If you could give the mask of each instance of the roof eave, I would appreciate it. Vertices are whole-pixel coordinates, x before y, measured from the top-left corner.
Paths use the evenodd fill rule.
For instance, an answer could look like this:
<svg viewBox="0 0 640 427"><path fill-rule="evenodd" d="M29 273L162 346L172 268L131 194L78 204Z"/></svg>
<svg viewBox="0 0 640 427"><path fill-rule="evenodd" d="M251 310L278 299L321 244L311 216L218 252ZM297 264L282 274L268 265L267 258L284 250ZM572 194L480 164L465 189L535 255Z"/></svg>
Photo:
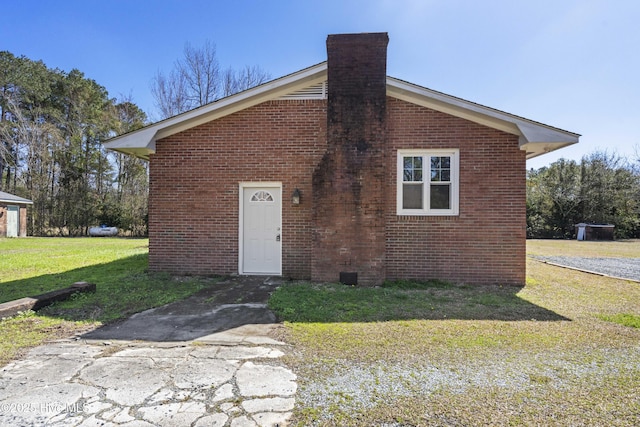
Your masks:
<svg viewBox="0 0 640 427"><path fill-rule="evenodd" d="M528 160L553 151L578 143L580 135L534 123L521 121L517 126L521 134L519 140L520 149L526 151L526 159Z"/></svg>
<svg viewBox="0 0 640 427"><path fill-rule="evenodd" d="M300 89L326 80L327 63L324 62L311 67L211 103L126 134L121 135L104 142L104 146L108 149L133 155L148 160L150 155L155 153L155 144L157 140L176 134L185 130L234 113L273 99Z"/></svg>
<svg viewBox="0 0 640 427"><path fill-rule="evenodd" d="M27 205L33 205L33 201L29 200L30 199L18 198L0 198L0 203L6 204Z"/></svg>
<svg viewBox="0 0 640 427"><path fill-rule="evenodd" d="M579 142L580 135L530 120L455 97L394 78L387 77L387 94L393 97L496 129L518 136L520 149L526 151L526 158L529 159Z"/></svg>
<svg viewBox="0 0 640 427"><path fill-rule="evenodd" d="M300 71L206 105L109 140L104 143L106 148L138 157L147 160L155 151L156 141L210 121L220 118L326 80L328 63L324 62ZM521 149L525 151L528 159L577 143L580 135L520 117L397 79L387 76L387 95L518 136Z"/></svg>

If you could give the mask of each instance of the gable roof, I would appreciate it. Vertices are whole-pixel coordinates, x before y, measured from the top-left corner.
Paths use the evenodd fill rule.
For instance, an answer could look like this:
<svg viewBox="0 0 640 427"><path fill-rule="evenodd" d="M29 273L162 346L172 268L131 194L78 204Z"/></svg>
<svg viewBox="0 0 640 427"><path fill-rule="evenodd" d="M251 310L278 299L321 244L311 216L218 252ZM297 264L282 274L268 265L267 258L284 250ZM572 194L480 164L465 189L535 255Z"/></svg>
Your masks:
<svg viewBox="0 0 640 427"><path fill-rule="evenodd" d="M6 203L27 204L33 204L32 200L27 199L8 193L1 191L0 192L0 203Z"/></svg>
<svg viewBox="0 0 640 427"><path fill-rule="evenodd" d="M327 81L327 61L324 62L189 111L155 123L135 131L112 138L104 143L106 148L148 160L150 155L154 153L156 141L202 124L237 112L270 100L294 98L321 94L320 97L326 97L323 83ZM527 159L579 142L580 135L527 119L397 79L387 76L387 95L396 98L474 122L518 136L521 149L527 151Z"/></svg>

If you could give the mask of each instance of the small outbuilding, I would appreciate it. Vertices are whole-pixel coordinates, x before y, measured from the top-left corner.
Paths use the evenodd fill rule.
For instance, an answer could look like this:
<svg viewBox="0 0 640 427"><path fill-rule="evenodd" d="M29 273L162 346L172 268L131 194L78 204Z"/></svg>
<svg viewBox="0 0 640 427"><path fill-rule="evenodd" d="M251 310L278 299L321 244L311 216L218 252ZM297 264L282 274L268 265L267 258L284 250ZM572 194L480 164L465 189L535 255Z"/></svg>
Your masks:
<svg viewBox="0 0 640 427"><path fill-rule="evenodd" d="M576 230L577 240L585 240L589 241L598 240L614 240L614 233L615 225L611 224L594 224L580 223L576 225Z"/></svg>
<svg viewBox="0 0 640 427"><path fill-rule="evenodd" d="M27 206L33 204L32 201L12 194L0 191L0 237L27 237Z"/></svg>

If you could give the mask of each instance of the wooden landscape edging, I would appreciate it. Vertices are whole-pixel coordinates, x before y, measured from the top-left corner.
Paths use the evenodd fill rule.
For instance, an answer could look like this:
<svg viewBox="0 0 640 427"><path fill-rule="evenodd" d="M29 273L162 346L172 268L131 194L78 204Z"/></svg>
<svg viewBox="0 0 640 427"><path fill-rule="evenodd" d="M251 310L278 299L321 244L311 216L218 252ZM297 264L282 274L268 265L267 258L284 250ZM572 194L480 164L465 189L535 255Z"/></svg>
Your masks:
<svg viewBox="0 0 640 427"><path fill-rule="evenodd" d="M76 282L69 287L52 291L35 296L18 299L0 304L0 318L4 318L16 315L20 312L31 310L38 310L57 301L62 301L71 297L74 293L81 292L96 292L96 285L86 282Z"/></svg>

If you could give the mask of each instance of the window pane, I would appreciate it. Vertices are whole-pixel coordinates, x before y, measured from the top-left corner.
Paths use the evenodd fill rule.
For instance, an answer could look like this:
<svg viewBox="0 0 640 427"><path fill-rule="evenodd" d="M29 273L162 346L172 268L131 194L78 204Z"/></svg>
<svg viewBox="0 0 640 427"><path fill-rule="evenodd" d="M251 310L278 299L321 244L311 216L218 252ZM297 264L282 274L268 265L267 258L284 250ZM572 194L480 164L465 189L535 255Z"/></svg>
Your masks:
<svg viewBox="0 0 640 427"><path fill-rule="evenodd" d="M403 184L403 209L423 209L423 184Z"/></svg>
<svg viewBox="0 0 640 427"><path fill-rule="evenodd" d="M431 174L430 172L432 182L449 182L451 176L450 174L451 158L448 156L436 157L432 157L430 162L431 166Z"/></svg>
<svg viewBox="0 0 640 427"><path fill-rule="evenodd" d="M430 209L451 209L450 198L450 183L445 185L430 185Z"/></svg>
<svg viewBox="0 0 640 427"><path fill-rule="evenodd" d="M268 202L273 201L273 199L272 195L268 192L261 190L253 194L250 200L250 201L255 202Z"/></svg>
<svg viewBox="0 0 640 427"><path fill-rule="evenodd" d="M422 182L422 157L403 157L403 182Z"/></svg>

